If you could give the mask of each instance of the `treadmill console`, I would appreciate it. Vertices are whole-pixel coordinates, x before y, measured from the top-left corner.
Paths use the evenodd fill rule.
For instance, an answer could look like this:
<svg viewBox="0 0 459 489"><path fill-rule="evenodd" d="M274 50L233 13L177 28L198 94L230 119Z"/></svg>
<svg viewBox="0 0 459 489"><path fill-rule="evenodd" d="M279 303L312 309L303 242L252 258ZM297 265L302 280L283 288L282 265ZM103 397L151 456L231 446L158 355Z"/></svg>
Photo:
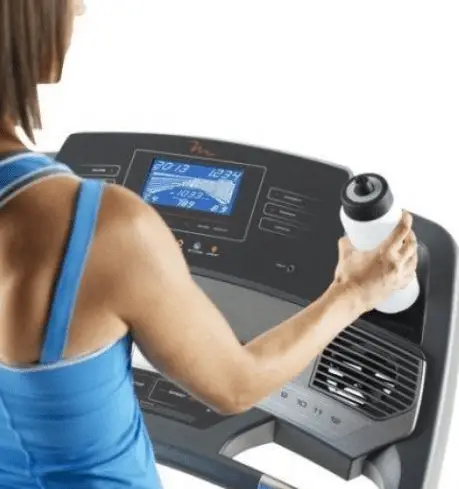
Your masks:
<svg viewBox="0 0 459 489"><path fill-rule="evenodd" d="M127 187L137 190L146 202L156 207L171 228L177 231L212 238L242 242L246 239L251 223L255 206L259 196L266 172L266 167L232 162L198 160L174 156L162 157L147 151L137 151L131 168L136 170L129 173L125 183Z"/></svg>
<svg viewBox="0 0 459 489"><path fill-rule="evenodd" d="M174 233L191 267L202 270L207 276L218 277L224 276L233 283L245 283L260 290L272 289L284 296L294 296L298 303L315 299L324 291L332 279L337 259L337 241L342 234L342 227L337 217L340 204L339 191L350 175L347 169L325 165L315 161L251 147L165 136L155 136L124 149L123 155L110 143L105 146L103 155L91 145L92 137L87 139L88 150L75 155L81 161L72 165L76 173L87 178L102 178L109 183L118 183L134 191L157 210ZM67 143L65 152L73 151L71 138ZM315 280L304 280L305 275L315 277Z"/></svg>
<svg viewBox="0 0 459 489"><path fill-rule="evenodd" d="M444 392L458 366L452 359L452 345L457 345L455 282L457 278L455 241L440 227L415 215L414 230L420 243L418 275L422 291L415 306L402 313L388 316L373 310L345 329L304 372L249 412L239 416L222 417L180 389L148 365L134 363L134 386L160 461L184 469L232 489L250 485L255 472L231 460L234 455L251 446L273 441L293 450L349 480L363 473L385 489L431 489L441 457L437 434L446 427L447 418L440 417L452 406ZM196 281L223 313L242 345L290 317L321 295L332 281L338 257L337 240L344 234L339 218L341 188L353 174L345 168L267 149L226 142L165 135L96 133L72 135L56 158L71 167L80 177L103 179L129 188L154 207L174 233ZM265 479L256 481L259 488L288 487ZM248 477L241 486L241 473Z"/></svg>

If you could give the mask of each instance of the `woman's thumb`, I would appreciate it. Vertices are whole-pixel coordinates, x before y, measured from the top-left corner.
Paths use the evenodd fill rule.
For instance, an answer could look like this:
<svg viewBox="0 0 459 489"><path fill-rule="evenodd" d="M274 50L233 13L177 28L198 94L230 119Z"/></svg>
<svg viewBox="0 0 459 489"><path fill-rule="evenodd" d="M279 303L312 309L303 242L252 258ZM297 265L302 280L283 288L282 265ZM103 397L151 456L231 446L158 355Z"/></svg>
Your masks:
<svg viewBox="0 0 459 489"><path fill-rule="evenodd" d="M352 249L352 245L349 238L347 236L343 236L343 237L339 239L338 244L339 255L342 256L346 256Z"/></svg>

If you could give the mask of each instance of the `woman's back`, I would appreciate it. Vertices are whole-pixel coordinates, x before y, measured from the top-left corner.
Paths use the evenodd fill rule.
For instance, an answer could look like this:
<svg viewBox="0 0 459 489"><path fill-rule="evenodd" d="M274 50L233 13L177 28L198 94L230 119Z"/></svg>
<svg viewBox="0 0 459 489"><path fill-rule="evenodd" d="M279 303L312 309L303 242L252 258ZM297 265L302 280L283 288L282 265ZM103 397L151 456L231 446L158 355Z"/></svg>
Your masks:
<svg viewBox="0 0 459 489"><path fill-rule="evenodd" d="M131 338L127 326L110 311L106 278L99 263L104 261L106 242L104 220L110 217L98 208L105 197L104 189L98 182L80 181L66 169L35 155L23 155L0 162L0 285L3 306L0 311L0 488L28 488L47 489L67 487L77 488L134 487L141 489L159 487L152 448L133 389L131 366Z"/></svg>
<svg viewBox="0 0 459 489"><path fill-rule="evenodd" d="M24 189L13 198L1 204L0 211L0 286L2 306L0 310L0 362L14 365L38 361L42 343L42 336L49 313L48 309L71 229L80 180L73 175L64 174L45 179ZM114 315L109 303L111 292L107 287L111 282L107 278L107 259L111 258L108 242L115 218L110 185L103 192L99 212L81 281L64 356L70 358L95 351L125 335L128 330L127 326ZM0 154L0 165L4 166L7 160L2 160ZM3 179L0 183L0 190L5 187ZM108 269L113 268L113 261Z"/></svg>

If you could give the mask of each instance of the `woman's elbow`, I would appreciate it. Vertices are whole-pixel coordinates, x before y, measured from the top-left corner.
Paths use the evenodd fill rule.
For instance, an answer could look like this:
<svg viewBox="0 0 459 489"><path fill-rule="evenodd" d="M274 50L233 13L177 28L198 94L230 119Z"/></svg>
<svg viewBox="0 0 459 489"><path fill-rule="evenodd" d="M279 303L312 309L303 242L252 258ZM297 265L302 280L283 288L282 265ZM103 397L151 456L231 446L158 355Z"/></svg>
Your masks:
<svg viewBox="0 0 459 489"><path fill-rule="evenodd" d="M233 388L228 395L220 398L215 409L219 414L230 416L244 413L254 408L258 401L252 388L244 388L244 384L240 383L238 386Z"/></svg>
<svg viewBox="0 0 459 489"><path fill-rule="evenodd" d="M248 411L254 407L254 405L245 403L236 402L232 402L226 401L228 402L221 403L213 408L214 411L223 416L232 416L236 415L241 414Z"/></svg>

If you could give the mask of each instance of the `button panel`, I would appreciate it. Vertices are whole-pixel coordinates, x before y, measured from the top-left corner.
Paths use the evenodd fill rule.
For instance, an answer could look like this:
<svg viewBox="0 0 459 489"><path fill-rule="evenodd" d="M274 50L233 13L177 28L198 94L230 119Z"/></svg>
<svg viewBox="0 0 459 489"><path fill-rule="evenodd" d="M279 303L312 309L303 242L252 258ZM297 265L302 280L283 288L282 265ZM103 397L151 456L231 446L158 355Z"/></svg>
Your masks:
<svg viewBox="0 0 459 489"><path fill-rule="evenodd" d="M295 193L290 191L272 187L269 191L268 195L268 199L273 201L290 205L303 209L305 209L316 200L307 196Z"/></svg>
<svg viewBox="0 0 459 489"><path fill-rule="evenodd" d="M90 177L99 176L114 177L118 176L120 171L120 166L114 165L83 165L81 168L81 175L84 177Z"/></svg>
<svg viewBox="0 0 459 489"><path fill-rule="evenodd" d="M164 380L158 380L155 384L148 397L149 400L158 402L175 407L186 405L193 400L183 391L182 391L169 382Z"/></svg>
<svg viewBox="0 0 459 489"><path fill-rule="evenodd" d="M222 238L226 237L231 234L231 229L227 226L206 221L191 221L187 222L180 223L180 227L182 227L182 230L198 235L205 237L215 237ZM178 225L176 220L172 217L168 216L164 216L165 222L173 229L177 229Z"/></svg>
<svg viewBox="0 0 459 489"><path fill-rule="evenodd" d="M275 187L271 187L268 191L258 226L260 231L268 232L287 237L296 238L304 238L306 233L315 231L318 224L318 209L316 204L320 201L314 198L287 190Z"/></svg>
<svg viewBox="0 0 459 489"><path fill-rule="evenodd" d="M206 232L208 232L211 228L212 227L208 224L198 223L195 225L195 229L199 231Z"/></svg>
<svg viewBox="0 0 459 489"><path fill-rule="evenodd" d="M134 371L134 383L136 395L143 411L166 417L172 419L177 422L189 424L198 429L206 429L224 420L226 417L219 415L207 406L203 404L183 390L167 380L155 373L135 368Z"/></svg>
<svg viewBox="0 0 459 489"><path fill-rule="evenodd" d="M327 398L312 390L307 390L299 388L293 384L289 384L282 390L266 399L258 405L263 410L287 420L301 429L314 432L328 439L333 440L349 435L363 428L371 423L366 417L361 414L345 408L332 399Z"/></svg>
<svg viewBox="0 0 459 489"><path fill-rule="evenodd" d="M267 203L265 206L263 211L266 216L293 221L299 224L303 225L307 225L309 216L303 212L296 209L281 206L281 205L271 203Z"/></svg>
<svg viewBox="0 0 459 489"><path fill-rule="evenodd" d="M205 257L208 259L216 259L220 257L224 254L225 246L213 240L201 239L197 236L193 238L189 236L176 236L177 245L181 248L182 252L186 253L188 256L192 255Z"/></svg>
<svg viewBox="0 0 459 489"><path fill-rule="evenodd" d="M225 235L229 233L229 229L227 227L221 226L214 226L212 229L215 234L220 235Z"/></svg>
<svg viewBox="0 0 459 489"><path fill-rule="evenodd" d="M264 217L260 220L259 225L259 230L277 234L292 238L297 237L300 233L300 228L296 226L286 222Z"/></svg>

